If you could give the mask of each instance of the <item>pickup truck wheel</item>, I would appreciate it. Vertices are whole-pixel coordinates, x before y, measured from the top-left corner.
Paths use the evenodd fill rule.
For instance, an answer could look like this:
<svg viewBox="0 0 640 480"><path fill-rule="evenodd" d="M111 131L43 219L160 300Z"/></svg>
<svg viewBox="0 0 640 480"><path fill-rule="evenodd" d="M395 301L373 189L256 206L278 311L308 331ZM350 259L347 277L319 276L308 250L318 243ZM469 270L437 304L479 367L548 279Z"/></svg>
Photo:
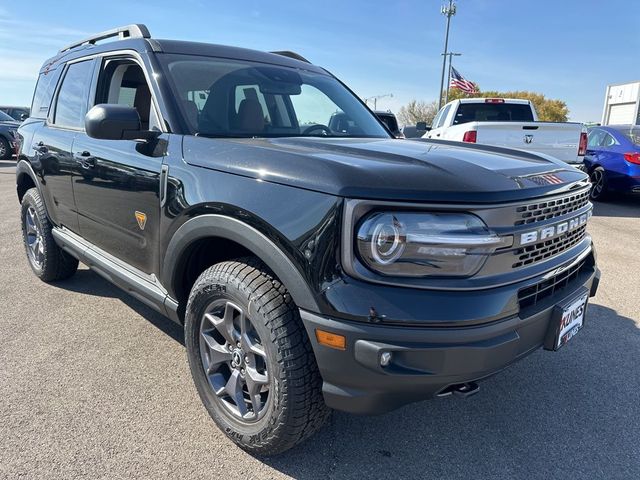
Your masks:
<svg viewBox="0 0 640 480"><path fill-rule="evenodd" d="M273 455L287 450L317 431L325 422L331 412L324 403L321 391L322 382L308 338L301 322L297 308L283 285L263 264L251 257L217 264L203 272L193 286L186 309L185 340L190 368L199 394L210 415L221 430L240 447L254 454Z"/></svg>
<svg viewBox="0 0 640 480"><path fill-rule="evenodd" d="M70 277L76 272L78 265L78 260L62 250L55 242L52 235L52 226L47 216L45 207L37 188L31 188L23 196L21 212L23 239L29 263L34 273L42 280L48 282L66 279Z"/></svg>
<svg viewBox="0 0 640 480"><path fill-rule="evenodd" d="M609 193L605 170L601 167L596 167L591 171L590 176L590 180L592 184L590 195L591 199L598 201L606 200L609 195Z"/></svg>

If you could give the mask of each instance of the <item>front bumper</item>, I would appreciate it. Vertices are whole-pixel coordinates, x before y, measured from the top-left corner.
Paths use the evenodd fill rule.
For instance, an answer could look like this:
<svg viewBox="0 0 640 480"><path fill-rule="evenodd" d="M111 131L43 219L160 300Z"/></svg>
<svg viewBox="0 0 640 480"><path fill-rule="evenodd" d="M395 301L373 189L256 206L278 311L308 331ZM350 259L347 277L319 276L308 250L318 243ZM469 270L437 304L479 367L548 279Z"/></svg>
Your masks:
<svg viewBox="0 0 640 480"><path fill-rule="evenodd" d="M323 393L328 407L353 413L370 414L384 413L409 403L430 398L454 385L479 380L495 373L542 346L555 306L585 287L595 296L600 276L592 253L588 263L561 289L515 314L498 320L492 319L482 324L465 326L422 327L385 325L341 320L301 310L301 316L311 342L323 380ZM316 328L345 336L347 349L339 350L320 345L316 338ZM459 291L459 302L477 302L478 309L482 311L481 298ZM384 367L379 364L382 352L392 353L391 363Z"/></svg>

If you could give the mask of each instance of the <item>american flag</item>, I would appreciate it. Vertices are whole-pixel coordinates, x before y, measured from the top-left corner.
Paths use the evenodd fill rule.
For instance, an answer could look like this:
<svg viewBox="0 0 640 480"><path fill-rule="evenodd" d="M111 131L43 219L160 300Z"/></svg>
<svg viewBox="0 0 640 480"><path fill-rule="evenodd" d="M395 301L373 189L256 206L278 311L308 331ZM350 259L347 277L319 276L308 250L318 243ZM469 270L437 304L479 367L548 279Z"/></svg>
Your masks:
<svg viewBox="0 0 640 480"><path fill-rule="evenodd" d="M450 88L457 88L461 90L466 93L476 93L476 87L474 83L467 80L458 72L455 68L451 67L451 71Z"/></svg>

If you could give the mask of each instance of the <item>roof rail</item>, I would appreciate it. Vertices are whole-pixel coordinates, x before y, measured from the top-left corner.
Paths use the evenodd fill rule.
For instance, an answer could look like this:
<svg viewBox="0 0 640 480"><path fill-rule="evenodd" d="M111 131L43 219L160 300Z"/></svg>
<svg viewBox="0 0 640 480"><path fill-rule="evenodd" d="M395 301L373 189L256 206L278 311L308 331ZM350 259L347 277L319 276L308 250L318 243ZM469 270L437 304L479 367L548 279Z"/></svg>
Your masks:
<svg viewBox="0 0 640 480"><path fill-rule="evenodd" d="M86 44L94 44L98 41L114 37L119 37L120 40L130 38L150 38L151 36L147 27L143 24L132 24L130 25L124 26L98 33L92 36L68 45L62 48L58 53L61 53Z"/></svg>
<svg viewBox="0 0 640 480"><path fill-rule="evenodd" d="M310 64L311 62L302 56L294 52L290 51L273 51L269 53L280 55L308 63Z"/></svg>

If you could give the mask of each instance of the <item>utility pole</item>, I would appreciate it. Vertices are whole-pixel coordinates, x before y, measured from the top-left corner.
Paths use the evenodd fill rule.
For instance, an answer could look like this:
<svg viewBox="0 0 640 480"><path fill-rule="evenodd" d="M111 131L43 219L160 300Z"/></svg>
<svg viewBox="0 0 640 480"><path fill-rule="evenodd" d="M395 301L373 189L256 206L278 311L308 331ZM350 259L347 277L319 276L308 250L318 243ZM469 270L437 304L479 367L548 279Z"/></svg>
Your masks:
<svg viewBox="0 0 640 480"><path fill-rule="evenodd" d="M368 100L373 100L374 104L374 110L378 109L377 108L377 100L380 99L389 97L393 98L393 96L392 92L388 94L377 95L375 96L369 97L364 99L365 104L369 105L368 104Z"/></svg>
<svg viewBox="0 0 640 480"><path fill-rule="evenodd" d="M440 88L439 97L438 108L442 108L442 96L444 85L444 81L446 65L448 50L448 42L450 26L451 17L456 14L456 6L453 0L448 0L448 5L443 5L441 8L441 13L447 17L445 40L443 55L443 64L442 68Z"/></svg>
<svg viewBox="0 0 640 480"><path fill-rule="evenodd" d="M448 97L451 80L452 56L460 56L463 54L459 53L449 52L441 55L448 56L449 58L449 62L448 75L445 93L445 97L444 104L448 103Z"/></svg>

